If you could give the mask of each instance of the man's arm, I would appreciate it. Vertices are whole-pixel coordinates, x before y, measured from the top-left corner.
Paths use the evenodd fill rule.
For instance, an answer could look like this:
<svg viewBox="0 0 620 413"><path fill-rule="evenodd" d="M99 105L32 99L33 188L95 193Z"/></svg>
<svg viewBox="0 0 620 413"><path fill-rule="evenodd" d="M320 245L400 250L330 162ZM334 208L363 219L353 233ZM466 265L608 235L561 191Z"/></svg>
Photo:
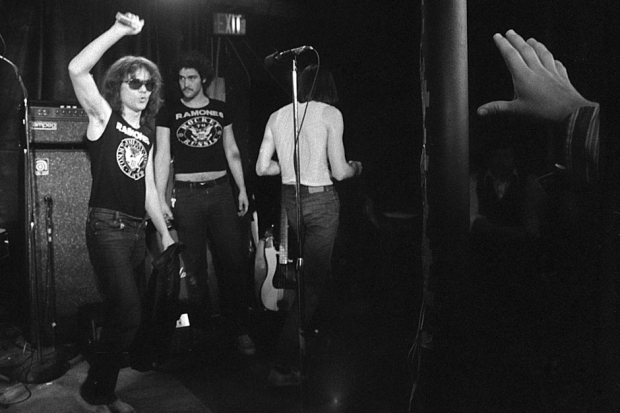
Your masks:
<svg viewBox="0 0 620 413"><path fill-rule="evenodd" d="M162 238L162 246L164 250L174 243L174 241L169 232L163 215L158 197L154 176L153 159L153 149L149 153L149 157L146 168L145 175L146 194L145 203L145 207L148 215Z"/></svg>
<svg viewBox="0 0 620 413"><path fill-rule="evenodd" d="M569 80L567 70L561 62L557 61L543 44L533 39L525 40L512 30L508 30L505 37L499 34L494 35L494 40L507 65L513 79L514 97L513 101L495 101L484 104L478 108L478 114L483 117L498 114L506 114L530 117L550 122L556 125L564 124L565 136L559 137L565 141L559 146L564 149L558 156L557 167L569 171L572 178L591 184L596 178L599 165L599 105L584 98L574 87Z"/></svg>
<svg viewBox="0 0 620 413"><path fill-rule="evenodd" d="M332 177L339 181L361 174L362 170L362 164L358 161L346 161L343 139L344 124L341 112L337 109L332 107L327 107L323 114L328 133L327 142L327 148L329 161Z"/></svg>
<svg viewBox="0 0 620 413"><path fill-rule="evenodd" d="M271 117L266 126L256 165L256 172L258 176L272 176L279 175L281 171L279 163L272 159L276 151L273 137Z"/></svg>
<svg viewBox="0 0 620 413"><path fill-rule="evenodd" d="M128 14L136 23L132 26L128 26L116 21L113 26L94 40L72 59L68 66L70 78L78 101L89 117L89 123L87 129L87 137L91 140L97 140L103 132L112 111L110 106L100 93L90 72L106 51L122 38L127 35L139 34L144 24L144 20L139 20L138 16Z"/></svg>
<svg viewBox="0 0 620 413"><path fill-rule="evenodd" d="M596 104L585 99L574 87L569 80L567 70L561 62L557 61L545 46L534 39L525 40L512 30L508 30L505 37L497 33L493 38L508 67L513 79L514 97L513 101L497 101L486 103L478 108L478 114L484 116L502 113L527 116L557 123L561 122L578 109L585 106L592 106Z"/></svg>
<svg viewBox="0 0 620 413"><path fill-rule="evenodd" d="M248 209L249 203L244 178L243 170L240 153L235 140L232 123L224 128L223 135L223 144L228 164L236 184L239 190L238 202L239 216L244 216Z"/></svg>
<svg viewBox="0 0 620 413"><path fill-rule="evenodd" d="M565 168L577 182L591 184L597 181L599 177L600 161L600 140L599 131L600 115L599 104L593 106L586 106L578 108L575 112L573 112L566 122L566 137L563 150L556 166Z"/></svg>
<svg viewBox="0 0 620 413"><path fill-rule="evenodd" d="M157 147L155 155L155 180L156 188L161 209L165 219L170 220L174 219L173 214L166 198L168 184L170 177L171 162L170 141L170 129L165 127L157 126L156 131Z"/></svg>

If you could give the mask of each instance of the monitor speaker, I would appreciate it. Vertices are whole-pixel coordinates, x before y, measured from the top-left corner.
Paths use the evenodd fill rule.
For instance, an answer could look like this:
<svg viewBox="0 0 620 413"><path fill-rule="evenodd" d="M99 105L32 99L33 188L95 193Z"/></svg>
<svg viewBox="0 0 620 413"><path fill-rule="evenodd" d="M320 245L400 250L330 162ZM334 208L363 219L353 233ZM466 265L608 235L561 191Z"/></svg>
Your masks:
<svg viewBox="0 0 620 413"><path fill-rule="evenodd" d="M39 311L43 311L42 304L48 304L52 293L55 298L55 313L59 318L77 315L79 306L100 301L95 278L89 259L85 236L85 227L91 183L90 162L86 151L75 149L55 149L34 149L35 189L36 197L34 201L35 231L34 253L35 271L31 271L31 277L36 275L39 288Z"/></svg>

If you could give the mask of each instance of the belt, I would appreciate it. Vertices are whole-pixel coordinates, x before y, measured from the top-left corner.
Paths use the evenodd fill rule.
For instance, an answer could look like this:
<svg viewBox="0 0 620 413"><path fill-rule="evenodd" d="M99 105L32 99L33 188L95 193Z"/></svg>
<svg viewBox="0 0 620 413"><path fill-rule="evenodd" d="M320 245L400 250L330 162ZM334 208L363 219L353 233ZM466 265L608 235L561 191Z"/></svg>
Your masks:
<svg viewBox="0 0 620 413"><path fill-rule="evenodd" d="M225 175L221 177L213 180L199 182L187 181L175 181L174 187L178 188L189 188L193 189L206 188L213 187L219 185L228 181L228 177L229 176Z"/></svg>
<svg viewBox="0 0 620 413"><path fill-rule="evenodd" d="M333 191L335 186L331 185L321 186L312 186L300 185L300 192L303 193L311 194L325 192ZM295 185L287 185L289 184L285 185L285 189L288 189L294 191L295 189Z"/></svg>
<svg viewBox="0 0 620 413"><path fill-rule="evenodd" d="M146 217L142 218L130 215L120 211L105 208L95 207L89 207L89 213L107 214L112 216L116 219L124 218L125 219L136 222L142 222L146 220Z"/></svg>

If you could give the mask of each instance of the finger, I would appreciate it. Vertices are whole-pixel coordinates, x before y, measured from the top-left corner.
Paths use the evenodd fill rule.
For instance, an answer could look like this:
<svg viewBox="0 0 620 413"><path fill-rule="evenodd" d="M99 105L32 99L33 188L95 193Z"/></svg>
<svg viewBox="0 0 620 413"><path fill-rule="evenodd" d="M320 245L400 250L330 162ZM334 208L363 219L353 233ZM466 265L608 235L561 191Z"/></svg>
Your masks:
<svg viewBox="0 0 620 413"><path fill-rule="evenodd" d="M509 101L494 101L481 105L477 110L477 114L482 117L491 116L508 113L512 112L512 107L513 103Z"/></svg>
<svg viewBox="0 0 620 413"><path fill-rule="evenodd" d="M510 72L514 78L514 73L521 71L527 68L527 65L518 51L511 43L507 38L498 33L494 35L493 39L497 47L505 61L508 68Z"/></svg>
<svg viewBox="0 0 620 413"><path fill-rule="evenodd" d="M506 39L517 52L526 65L530 68L540 67L542 64L535 50L519 35L513 30L509 30L506 34Z"/></svg>
<svg viewBox="0 0 620 413"><path fill-rule="evenodd" d="M556 60L555 61L555 67L559 75L566 81L570 83L569 76L568 78L568 73L566 68L560 61Z"/></svg>
<svg viewBox="0 0 620 413"><path fill-rule="evenodd" d="M565 84L565 86L571 89L575 95L580 96L580 94L575 88L572 84L571 80L570 79L566 68L561 62L556 60L555 62L556 64L556 70L557 70L560 77L561 77Z"/></svg>
<svg viewBox="0 0 620 413"><path fill-rule="evenodd" d="M556 67L555 60L551 52L547 49L545 45L532 38L527 40L527 44L534 50L537 55L539 60L546 69L554 73L557 73Z"/></svg>

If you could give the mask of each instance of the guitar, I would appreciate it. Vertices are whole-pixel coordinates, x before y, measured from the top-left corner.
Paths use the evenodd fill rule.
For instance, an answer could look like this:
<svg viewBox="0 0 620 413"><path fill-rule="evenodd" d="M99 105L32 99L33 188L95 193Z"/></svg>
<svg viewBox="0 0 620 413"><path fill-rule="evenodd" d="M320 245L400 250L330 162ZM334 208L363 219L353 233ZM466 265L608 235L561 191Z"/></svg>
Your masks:
<svg viewBox="0 0 620 413"><path fill-rule="evenodd" d="M283 207L281 210L280 233L280 242L278 250L276 251L273 232L273 229L266 231L264 253L267 270L266 276L261 287L261 300L265 308L272 311L276 311L281 310L285 311L289 309L293 301L296 285L294 262L288 258L288 223L286 211Z"/></svg>

